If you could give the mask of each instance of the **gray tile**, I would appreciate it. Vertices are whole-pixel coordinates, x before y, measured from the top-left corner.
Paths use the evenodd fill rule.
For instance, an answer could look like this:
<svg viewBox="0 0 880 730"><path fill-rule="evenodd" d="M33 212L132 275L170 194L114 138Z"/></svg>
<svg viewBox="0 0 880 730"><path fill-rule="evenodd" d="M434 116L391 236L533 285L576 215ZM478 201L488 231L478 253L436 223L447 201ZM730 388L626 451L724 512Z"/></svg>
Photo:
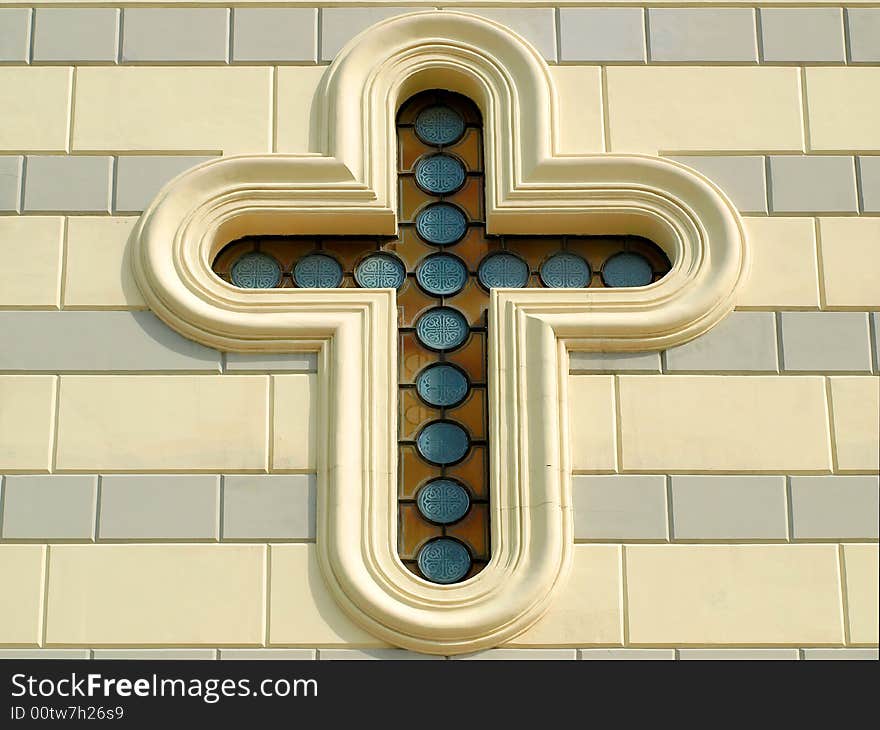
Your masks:
<svg viewBox="0 0 880 730"><path fill-rule="evenodd" d="M2 522L2 536L6 539L54 539L91 540L94 534L97 476L89 475L10 475L5 477Z"/></svg>
<svg viewBox="0 0 880 730"><path fill-rule="evenodd" d="M82 660L90 658L90 649L0 649L0 659L19 660L41 659L54 660L58 659L63 660Z"/></svg>
<svg viewBox="0 0 880 730"><path fill-rule="evenodd" d="M580 649L578 652L578 658L582 660L675 660L675 653L673 649Z"/></svg>
<svg viewBox="0 0 880 730"><path fill-rule="evenodd" d="M665 478L661 475L592 475L573 477L572 482L575 539L632 539L665 540L668 536Z"/></svg>
<svg viewBox="0 0 880 730"><path fill-rule="evenodd" d="M767 213L767 195L764 156L680 156L671 158L692 168L703 174L719 186L724 193L728 195L735 206L743 213Z"/></svg>
<svg viewBox="0 0 880 730"><path fill-rule="evenodd" d="M37 8L34 27L33 61L96 61L115 62L117 58L118 44L119 10L115 8Z"/></svg>
<svg viewBox="0 0 880 730"><path fill-rule="evenodd" d="M468 6L466 12L472 13L483 16L502 24L522 36L538 50L544 58L550 61L557 61L556 40L555 9L551 8L504 8L472 7Z"/></svg>
<svg viewBox="0 0 880 730"><path fill-rule="evenodd" d="M671 506L673 522L673 537L677 540L744 540L748 539L783 540L787 538L787 519L785 499L785 478L781 476L721 476L684 475L671 477Z"/></svg>
<svg viewBox="0 0 880 730"><path fill-rule="evenodd" d="M880 516L880 476L853 476L823 475L819 476L791 476L791 505L793 525L793 539L878 539Z"/></svg>
<svg viewBox="0 0 880 730"><path fill-rule="evenodd" d="M226 356L226 368L230 371L252 371L275 372L291 371L298 372L315 372L317 368L317 353L293 353L289 354L261 353L254 354L248 353L237 353L229 352Z"/></svg>
<svg viewBox="0 0 880 730"><path fill-rule="evenodd" d="M20 197L23 156L0 156L0 212L20 212Z"/></svg>
<svg viewBox="0 0 880 730"><path fill-rule="evenodd" d="M774 156L770 158L771 210L776 213L842 213L858 211L854 159L848 156Z"/></svg>
<svg viewBox="0 0 880 730"><path fill-rule="evenodd" d="M86 212L109 212L112 158L108 156L28 156L25 187L24 208L26 212L52 212L63 211Z"/></svg>
<svg viewBox="0 0 880 730"><path fill-rule="evenodd" d="M113 209L118 212L139 212L145 209L164 185L179 174L213 157L206 156L120 156L117 163L116 197Z"/></svg>
<svg viewBox="0 0 880 730"><path fill-rule="evenodd" d="M859 167L862 211L868 213L880 213L880 155L859 156Z"/></svg>
<svg viewBox="0 0 880 730"><path fill-rule="evenodd" d="M332 660L444 660L443 656L425 654L399 649L367 649L363 650L345 649L319 649L318 659L323 661Z"/></svg>
<svg viewBox="0 0 880 730"><path fill-rule="evenodd" d="M217 658L217 650L213 649L121 649L94 649L94 659L99 660L213 660Z"/></svg>
<svg viewBox="0 0 880 730"><path fill-rule="evenodd" d="M102 478L98 533L99 539L147 539L214 540L218 538L220 483L219 477L212 475L107 475Z"/></svg>
<svg viewBox="0 0 880 730"><path fill-rule="evenodd" d="M749 8L650 8L648 14L650 60L657 61L757 61L757 48L755 18L753 10Z"/></svg>
<svg viewBox="0 0 880 730"><path fill-rule="evenodd" d="M277 660L290 661L315 660L318 652L314 649L219 649L219 656L221 660Z"/></svg>
<svg viewBox="0 0 880 730"><path fill-rule="evenodd" d="M594 352L570 352L570 372L616 372L620 371L631 372L635 371L659 373L661 368L659 352L637 352L633 353L619 352L612 353Z"/></svg>
<svg viewBox="0 0 880 730"><path fill-rule="evenodd" d="M850 47L849 52L851 62L880 62L880 8L847 8L846 12Z"/></svg>
<svg viewBox="0 0 880 730"><path fill-rule="evenodd" d="M261 61L317 62L317 8L277 8L235 8L233 12L233 60L238 62Z"/></svg>
<svg viewBox="0 0 880 730"><path fill-rule="evenodd" d="M0 8L0 62L26 62L28 58L30 41L30 16L31 10L27 8Z"/></svg>
<svg viewBox="0 0 880 730"><path fill-rule="evenodd" d="M805 648L803 652L805 660L878 660L878 648Z"/></svg>
<svg viewBox="0 0 880 730"><path fill-rule="evenodd" d="M220 368L220 354L176 333L149 311L65 311L0 311L0 370L20 372L185 370L218 372Z"/></svg>
<svg viewBox="0 0 880 730"><path fill-rule="evenodd" d="M561 8L559 21L560 43L560 61L598 62L615 61L645 62L646 55L644 13L641 7L598 7L594 8Z"/></svg>
<svg viewBox="0 0 880 730"><path fill-rule="evenodd" d="M229 475L224 478L222 535L224 539L314 539L316 532L316 475L294 474L290 475Z"/></svg>
<svg viewBox="0 0 880 730"><path fill-rule="evenodd" d="M763 60L769 62L844 62L845 56L842 8L760 8L761 27L763 51Z"/></svg>
<svg viewBox="0 0 880 730"><path fill-rule="evenodd" d="M781 317L782 329L781 333L784 369L788 371L813 372L835 372L846 371L867 372L871 371L871 361L868 322L868 314L857 312L782 312Z"/></svg>
<svg viewBox="0 0 880 730"><path fill-rule="evenodd" d="M734 311L707 333L683 345L671 349L666 352L667 371L672 372L703 371L776 372L777 366L775 317L772 312L740 312Z"/></svg>
<svg viewBox="0 0 880 730"><path fill-rule="evenodd" d="M684 660L799 660L799 654L797 649L679 649L679 659Z"/></svg>
<svg viewBox="0 0 880 730"><path fill-rule="evenodd" d="M350 40L367 28L385 19L398 15L425 9L418 7L344 7L340 8L321 8L321 60L331 61Z"/></svg>
<svg viewBox="0 0 880 730"><path fill-rule="evenodd" d="M469 654L452 656L452 660L577 660L577 649L545 649L539 648L531 649L497 648Z"/></svg>
<svg viewBox="0 0 880 730"><path fill-rule="evenodd" d="M126 8L124 11L122 57L123 62L180 61L187 62L226 62L228 53L229 11L225 8Z"/></svg>

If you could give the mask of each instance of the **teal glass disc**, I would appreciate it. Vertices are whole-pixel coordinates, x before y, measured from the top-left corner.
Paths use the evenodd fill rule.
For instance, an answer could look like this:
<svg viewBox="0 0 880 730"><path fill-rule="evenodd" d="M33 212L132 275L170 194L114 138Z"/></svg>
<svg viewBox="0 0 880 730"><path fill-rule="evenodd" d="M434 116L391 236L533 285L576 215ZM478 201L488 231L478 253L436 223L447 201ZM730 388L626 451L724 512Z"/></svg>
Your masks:
<svg viewBox="0 0 880 730"><path fill-rule="evenodd" d="M472 559L469 551L460 541L449 538L439 538L429 542L422 547L417 557L418 566L423 575L430 581L441 584L449 584L457 582L466 576L472 566Z"/></svg>
<svg viewBox="0 0 880 730"><path fill-rule="evenodd" d="M275 259L265 254L253 252L242 255L233 265L230 274L232 283L237 287L253 289L262 288L274 288L280 283L282 275L281 267Z"/></svg>

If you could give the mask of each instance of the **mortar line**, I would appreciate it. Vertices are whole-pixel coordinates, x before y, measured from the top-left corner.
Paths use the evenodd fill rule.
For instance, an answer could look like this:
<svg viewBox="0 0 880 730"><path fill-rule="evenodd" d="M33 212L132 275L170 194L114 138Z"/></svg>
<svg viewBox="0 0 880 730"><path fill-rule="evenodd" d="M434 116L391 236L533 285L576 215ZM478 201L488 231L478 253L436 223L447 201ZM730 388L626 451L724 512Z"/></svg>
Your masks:
<svg viewBox="0 0 880 730"><path fill-rule="evenodd" d="M844 7L842 15L844 40L844 48L845 52L844 57L844 64L848 65L852 63L851 46L851 42L849 26L849 8Z"/></svg>
<svg viewBox="0 0 880 730"><path fill-rule="evenodd" d="M323 16L323 8L317 8L315 31L316 35L316 42L315 46L316 50L316 64L322 63L322 57L323 53L322 42Z"/></svg>
<svg viewBox="0 0 880 730"><path fill-rule="evenodd" d="M122 64L123 54L123 45L124 23L124 8L118 9L117 28L118 37L117 40L117 56L116 61L117 65Z"/></svg>
<svg viewBox="0 0 880 730"><path fill-rule="evenodd" d="M5 511L6 491L8 488L7 477L3 475L0 475L0 538L3 538L4 515Z"/></svg>
<svg viewBox="0 0 880 730"><path fill-rule="evenodd" d="M269 648L270 634L271 608L271 545L266 545L266 549L263 557L265 565L264 573L265 575L264 602L263 612L265 619L265 627L264 631L263 644L265 648Z"/></svg>
<svg viewBox="0 0 880 730"><path fill-rule="evenodd" d="M674 532L673 507L672 476L669 474L665 474L666 502L668 535L667 542L672 543L675 539Z"/></svg>
<svg viewBox="0 0 880 730"><path fill-rule="evenodd" d="M25 198L26 180L28 164L28 154L22 154L22 161L20 185L19 196L19 213L25 213Z"/></svg>
<svg viewBox="0 0 880 730"><path fill-rule="evenodd" d="M217 538L218 542L222 542L224 537L223 530L223 515L225 500L225 474L219 474L219 494L216 518L217 530Z"/></svg>
<svg viewBox="0 0 880 730"><path fill-rule="evenodd" d="M34 7L29 9L29 21L27 25L27 32L28 34L27 43L28 48L26 61L29 65L33 63L35 40L35 30L36 12L37 8Z"/></svg>
<svg viewBox="0 0 880 730"><path fill-rule="evenodd" d="M73 151L73 142L75 127L75 112L76 92L78 71L78 67L73 67L71 77L69 114L67 122L67 146L66 153L69 154Z"/></svg>
<svg viewBox="0 0 880 730"><path fill-rule="evenodd" d="M620 565L621 577L621 601L623 632L623 647L629 646L630 640L629 614L628 595L627 568L626 560L627 554L627 545L621 545L621 561Z"/></svg>
<svg viewBox="0 0 880 730"><path fill-rule="evenodd" d="M615 469L615 473L623 473L622 427L621 406L619 376L614 374L613 379L613 393L615 425L615 458L616 462Z"/></svg>
<svg viewBox="0 0 880 730"><path fill-rule="evenodd" d="M57 460L60 411L60 392L61 376L56 374L53 378L54 411L51 437L51 473L57 473Z"/></svg>
<svg viewBox="0 0 880 730"><path fill-rule="evenodd" d="M758 64L762 64L765 62L764 55L763 32L761 9L759 8L753 8L756 36L756 45L758 56Z"/></svg>
<svg viewBox="0 0 880 730"><path fill-rule="evenodd" d="M784 501L785 499L787 542L794 542L794 526L791 475L786 475L785 478Z"/></svg>
<svg viewBox="0 0 880 730"><path fill-rule="evenodd" d="M93 540L96 544L99 539L99 530L101 510L103 483L103 474L97 474L97 485L95 495L95 511L93 536Z"/></svg>
<svg viewBox="0 0 880 730"><path fill-rule="evenodd" d="M775 311L774 316L775 343L777 352L776 362L777 360L777 372L782 375L785 371L785 363L783 343L782 311Z"/></svg>
<svg viewBox="0 0 880 730"><path fill-rule="evenodd" d="M839 466L838 466L837 443L836 435L834 425L834 411L831 385L829 376L825 376L824 381L827 406L829 437L829 444L831 451L831 459L832 473L838 473Z"/></svg>
<svg viewBox="0 0 880 730"><path fill-rule="evenodd" d="M645 63L648 64L652 61L650 27L650 15L648 7L643 7L643 23L645 58Z"/></svg>
<svg viewBox="0 0 880 730"><path fill-rule="evenodd" d="M799 92L800 90L801 112L803 121L803 125L802 129L804 134L803 147L805 153L811 152L811 133L809 119L809 113L806 77L806 67L801 66L798 78Z"/></svg>
<svg viewBox="0 0 880 730"><path fill-rule="evenodd" d="M45 545L45 552L43 570L42 601L41 611L42 611L40 631L38 646L45 649L48 624L48 603L49 583L50 557L51 545Z"/></svg>
<svg viewBox="0 0 880 730"><path fill-rule="evenodd" d="M851 631L849 619L848 600L847 590L846 571L843 548L843 544L838 544L838 560L840 580L842 617L844 633L844 645L849 646L851 642Z"/></svg>
<svg viewBox="0 0 880 730"><path fill-rule="evenodd" d="M233 54L234 50L234 20L235 8L227 8L227 24L228 34L227 55L226 64L232 64L234 56Z"/></svg>
<svg viewBox="0 0 880 730"><path fill-rule="evenodd" d="M607 74L607 67L604 65L600 67L600 78L601 84L600 102L602 113L602 128L603 152L610 152L610 117L608 83Z"/></svg>
<svg viewBox="0 0 880 730"><path fill-rule="evenodd" d="M554 37L556 48L556 57L557 63L562 63L561 28L561 8L557 7L554 10L554 30L555 32Z"/></svg>
<svg viewBox="0 0 880 730"><path fill-rule="evenodd" d="M818 217L813 218L815 252L816 258L819 298L819 309L824 311L827 307L827 301L825 284L824 267L822 252L822 243L821 228Z"/></svg>

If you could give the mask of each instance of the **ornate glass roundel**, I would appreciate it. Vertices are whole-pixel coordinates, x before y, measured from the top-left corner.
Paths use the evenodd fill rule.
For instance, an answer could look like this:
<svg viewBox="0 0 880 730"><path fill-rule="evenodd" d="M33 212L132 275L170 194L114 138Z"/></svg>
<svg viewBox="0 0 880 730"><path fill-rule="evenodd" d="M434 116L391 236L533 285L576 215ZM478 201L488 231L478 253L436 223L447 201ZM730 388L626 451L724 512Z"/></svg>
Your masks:
<svg viewBox="0 0 880 730"><path fill-rule="evenodd" d="M419 284L427 293L437 296L450 296L460 291L466 285L468 273L466 265L458 257L447 254L442 253L429 256L421 262L416 270L416 279Z"/></svg>
<svg viewBox="0 0 880 730"><path fill-rule="evenodd" d="M431 480L420 489L417 498L417 505L420 512L426 519L436 524L451 524L461 519L467 512L470 505L470 498L466 489L456 481L444 478Z"/></svg>
<svg viewBox="0 0 880 730"><path fill-rule="evenodd" d="M523 287L528 283L529 273L529 268L525 261L512 254L506 253L498 253L487 256L480 264L478 270L478 278L481 284L487 289L503 287Z"/></svg>
<svg viewBox="0 0 880 730"><path fill-rule="evenodd" d="M466 175L465 168L459 160L449 155L443 154L436 154L420 159L415 168L415 179L418 185L426 192L437 195L446 195L458 190L464 183Z"/></svg>
<svg viewBox="0 0 880 730"><path fill-rule="evenodd" d="M416 333L419 340L423 345L432 349L441 351L454 349L464 343L468 336L469 330L468 322L460 312L448 307L438 307L428 311L419 318L416 325Z"/></svg>
<svg viewBox="0 0 880 730"><path fill-rule="evenodd" d="M435 421L430 423L421 430L416 439L416 447L419 453L425 460L438 465L448 465L458 463L467 453L470 445L468 435L464 428L456 423L448 421Z"/></svg>
<svg viewBox="0 0 880 730"><path fill-rule="evenodd" d="M469 385L467 377L460 369L450 364L441 363L429 366L420 372L416 379L416 389L418 394L427 404L437 407L452 407L462 402L469 392Z"/></svg>
<svg viewBox="0 0 880 730"><path fill-rule="evenodd" d="M465 121L458 112L447 106L441 105L434 105L423 110L417 117L415 123L415 133L421 141L431 145L448 145L454 143L465 133Z"/></svg>
<svg viewBox="0 0 880 730"><path fill-rule="evenodd" d="M545 286L553 288L586 288L589 284L591 273L590 266L583 258L577 255L565 252L560 252L547 259L540 268L541 279Z"/></svg>
<svg viewBox="0 0 880 730"><path fill-rule="evenodd" d="M653 271L650 263L645 257L639 254L628 252L623 252L611 256L604 264L602 268L602 278L607 287L634 287L645 286L651 283L653 278Z"/></svg>
<svg viewBox="0 0 880 730"><path fill-rule="evenodd" d="M282 275L281 267L275 259L265 254L253 252L242 255L231 268L231 280L234 285L241 288L274 288L280 283Z"/></svg>
<svg viewBox="0 0 880 730"><path fill-rule="evenodd" d="M463 212L456 206L445 203L439 203L424 208L416 217L416 229L419 235L427 242L436 245L449 245L457 242L465 235L467 228L467 221Z"/></svg>
<svg viewBox="0 0 880 730"><path fill-rule="evenodd" d="M472 561L469 550L459 541L449 538L438 538L426 544L420 551L417 558L417 562L420 570L427 579L435 583L446 584L454 583L462 579L470 570Z"/></svg>
<svg viewBox="0 0 880 730"><path fill-rule="evenodd" d="M311 254L300 259L294 268L293 277L297 286L304 288L332 288L337 287L341 284L343 277L343 270L339 263L332 257L322 254Z"/></svg>
<svg viewBox="0 0 880 730"><path fill-rule="evenodd" d="M406 277L406 269L402 261L388 254L373 254L361 260L355 269L354 276L358 285L364 288L391 288L396 289L404 284Z"/></svg>

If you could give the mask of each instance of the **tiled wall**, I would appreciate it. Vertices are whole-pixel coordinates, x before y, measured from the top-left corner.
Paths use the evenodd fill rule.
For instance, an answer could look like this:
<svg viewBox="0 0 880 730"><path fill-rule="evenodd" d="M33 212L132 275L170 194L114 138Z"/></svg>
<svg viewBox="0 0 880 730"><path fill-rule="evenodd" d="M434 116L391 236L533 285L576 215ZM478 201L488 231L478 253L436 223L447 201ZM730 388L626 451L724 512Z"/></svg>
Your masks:
<svg viewBox="0 0 880 730"><path fill-rule="evenodd" d="M167 179L217 154L310 151L310 103L326 65L356 32L409 7L280 7L0 7L0 475L0 584L13 601L0 601L0 656L141 656L152 650L193 658L264 657L341 658L414 656L385 648L342 616L321 582L315 555L315 424L314 357L223 354L183 339L147 311L130 274L127 239L140 213ZM548 61L561 98L561 146L571 152L638 152L668 156L705 173L727 193L743 214L754 260L735 312L707 336L664 353L572 353L569 387L574 461L575 560L570 582L542 622L490 658L876 658L880 376L880 7L728 7L519 6L511 6L471 7L530 39Z"/></svg>

